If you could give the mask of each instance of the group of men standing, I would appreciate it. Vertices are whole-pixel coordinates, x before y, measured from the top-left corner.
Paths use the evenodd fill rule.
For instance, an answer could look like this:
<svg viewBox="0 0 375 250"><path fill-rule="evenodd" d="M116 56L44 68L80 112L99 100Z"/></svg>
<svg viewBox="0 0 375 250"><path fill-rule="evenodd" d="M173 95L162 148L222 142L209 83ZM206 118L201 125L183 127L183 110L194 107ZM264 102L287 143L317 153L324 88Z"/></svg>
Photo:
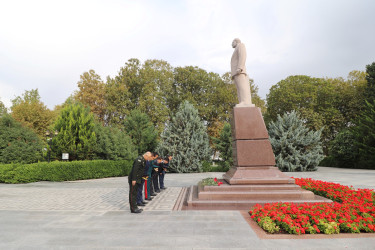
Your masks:
<svg viewBox="0 0 375 250"><path fill-rule="evenodd" d="M164 177L167 170L170 162L173 156L169 156L162 158L157 152L147 152L139 157L134 161L132 169L128 177L129 187L129 197L130 209L132 213L140 213L144 210L139 208L139 206L144 206L148 203L145 200L151 201L153 197L159 193L166 188L164 185Z"/></svg>

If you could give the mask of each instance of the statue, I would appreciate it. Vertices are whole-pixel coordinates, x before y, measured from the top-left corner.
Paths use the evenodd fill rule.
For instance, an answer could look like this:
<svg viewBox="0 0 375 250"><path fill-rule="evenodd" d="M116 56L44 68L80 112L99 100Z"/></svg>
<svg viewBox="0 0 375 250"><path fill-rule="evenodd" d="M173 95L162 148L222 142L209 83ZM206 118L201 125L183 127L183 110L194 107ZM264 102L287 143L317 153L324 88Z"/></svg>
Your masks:
<svg viewBox="0 0 375 250"><path fill-rule="evenodd" d="M249 80L246 71L245 63L246 61L246 49L244 44L237 38L235 38L232 43L232 47L235 48L231 60L231 71L232 79L236 85L239 104L236 105L236 107L255 107L255 105L251 103L251 98Z"/></svg>

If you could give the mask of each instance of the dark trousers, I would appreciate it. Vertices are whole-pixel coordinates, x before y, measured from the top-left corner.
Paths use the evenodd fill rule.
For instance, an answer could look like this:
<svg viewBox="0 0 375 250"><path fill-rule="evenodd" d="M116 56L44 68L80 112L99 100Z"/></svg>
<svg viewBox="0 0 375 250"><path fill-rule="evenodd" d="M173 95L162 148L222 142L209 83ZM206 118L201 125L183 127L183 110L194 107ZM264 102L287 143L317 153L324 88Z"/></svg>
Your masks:
<svg viewBox="0 0 375 250"><path fill-rule="evenodd" d="M137 210L138 208L136 200L137 196L137 191L138 187L137 184L133 186L131 185L133 184L129 183L129 202L131 211Z"/></svg>
<svg viewBox="0 0 375 250"><path fill-rule="evenodd" d="M153 181L153 187L155 192L158 191L160 191L158 181L158 171L157 173L156 171L152 177Z"/></svg>
<svg viewBox="0 0 375 250"><path fill-rule="evenodd" d="M144 179L142 179L140 184L137 183L136 185L138 186L137 191L137 196L136 200L137 204L141 204L143 201L143 193Z"/></svg>
<svg viewBox="0 0 375 250"><path fill-rule="evenodd" d="M148 196L149 196L154 193L153 186L153 180L151 176L149 176L147 183L147 188Z"/></svg>
<svg viewBox="0 0 375 250"><path fill-rule="evenodd" d="M159 175L159 180L160 188L164 188L164 181L165 171L163 170Z"/></svg>

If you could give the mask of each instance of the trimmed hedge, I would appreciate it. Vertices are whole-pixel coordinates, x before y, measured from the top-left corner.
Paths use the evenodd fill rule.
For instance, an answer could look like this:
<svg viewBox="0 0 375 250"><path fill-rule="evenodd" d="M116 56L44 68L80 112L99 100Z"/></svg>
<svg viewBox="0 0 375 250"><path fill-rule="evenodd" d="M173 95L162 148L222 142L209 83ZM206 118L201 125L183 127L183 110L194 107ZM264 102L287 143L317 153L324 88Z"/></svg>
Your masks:
<svg viewBox="0 0 375 250"><path fill-rule="evenodd" d="M111 177L126 176L131 170L133 161L125 160L120 161L100 160L95 160L93 161L84 161L62 162L58 161L47 163L49 162L43 162L31 164L6 164L0 165L0 183L27 183L41 181L69 181L89 179L93 179Z"/></svg>

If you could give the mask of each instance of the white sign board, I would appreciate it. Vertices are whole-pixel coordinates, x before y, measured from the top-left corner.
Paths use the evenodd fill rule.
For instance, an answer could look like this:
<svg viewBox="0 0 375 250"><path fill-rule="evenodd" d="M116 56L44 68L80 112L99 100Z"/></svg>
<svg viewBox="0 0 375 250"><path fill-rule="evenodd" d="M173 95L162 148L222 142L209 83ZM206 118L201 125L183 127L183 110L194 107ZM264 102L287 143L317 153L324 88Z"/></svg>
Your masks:
<svg viewBox="0 0 375 250"><path fill-rule="evenodd" d="M69 153L62 153L62 160L69 160Z"/></svg>

